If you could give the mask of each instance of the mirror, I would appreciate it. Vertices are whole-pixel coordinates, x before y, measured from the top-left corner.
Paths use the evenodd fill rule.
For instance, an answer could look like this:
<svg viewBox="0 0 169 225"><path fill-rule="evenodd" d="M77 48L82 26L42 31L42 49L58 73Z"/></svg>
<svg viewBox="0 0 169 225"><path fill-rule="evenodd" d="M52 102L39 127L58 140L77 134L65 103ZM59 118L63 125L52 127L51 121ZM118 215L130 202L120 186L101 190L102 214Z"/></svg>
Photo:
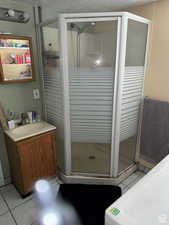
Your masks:
<svg viewBox="0 0 169 225"><path fill-rule="evenodd" d="M28 82L34 80L35 80L35 73L33 60L32 45L32 38L30 37L15 36L9 35L0 35L0 82L3 83L9 83Z"/></svg>

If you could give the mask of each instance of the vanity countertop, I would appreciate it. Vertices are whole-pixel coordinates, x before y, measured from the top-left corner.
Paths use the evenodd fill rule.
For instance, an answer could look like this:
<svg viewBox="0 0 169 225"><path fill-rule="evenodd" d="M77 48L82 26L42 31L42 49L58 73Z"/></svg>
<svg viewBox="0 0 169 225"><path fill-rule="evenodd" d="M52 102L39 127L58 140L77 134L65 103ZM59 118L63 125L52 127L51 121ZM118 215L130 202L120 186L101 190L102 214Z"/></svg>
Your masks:
<svg viewBox="0 0 169 225"><path fill-rule="evenodd" d="M44 121L39 121L41 122L37 122L25 125L19 126L13 129L7 130L5 130L5 133L15 142L20 141L27 138L44 133L51 131L56 129L56 127Z"/></svg>

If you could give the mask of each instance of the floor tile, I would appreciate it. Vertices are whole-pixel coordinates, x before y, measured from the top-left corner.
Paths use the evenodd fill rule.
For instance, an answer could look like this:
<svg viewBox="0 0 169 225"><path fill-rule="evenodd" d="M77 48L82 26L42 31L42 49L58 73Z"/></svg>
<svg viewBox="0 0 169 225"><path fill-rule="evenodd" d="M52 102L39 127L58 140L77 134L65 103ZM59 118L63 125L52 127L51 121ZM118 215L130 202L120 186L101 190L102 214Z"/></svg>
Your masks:
<svg viewBox="0 0 169 225"><path fill-rule="evenodd" d="M57 195L60 185L61 184L59 184L55 182L56 183L52 183L51 186L52 191L55 196Z"/></svg>
<svg viewBox="0 0 169 225"><path fill-rule="evenodd" d="M10 190L13 186L12 184L10 184L0 187L0 192L2 192Z"/></svg>
<svg viewBox="0 0 169 225"><path fill-rule="evenodd" d="M7 203L10 209L12 209L21 204L22 204L27 201L31 199L32 197L32 195L31 195L26 198L22 198L18 192L13 185L8 185L0 189L1 194Z"/></svg>
<svg viewBox="0 0 169 225"><path fill-rule="evenodd" d="M11 215L9 214L11 213L7 213L0 216L0 225L16 225L16 224Z"/></svg>
<svg viewBox="0 0 169 225"><path fill-rule="evenodd" d="M14 209L13 208L12 213L18 225L30 225L34 223L37 218L37 209L35 203L33 199L32 199L28 201L23 204L18 206Z"/></svg>
<svg viewBox="0 0 169 225"><path fill-rule="evenodd" d="M5 214L3 213L7 213L8 209L8 208L5 202L1 196L0 197L0 215Z"/></svg>

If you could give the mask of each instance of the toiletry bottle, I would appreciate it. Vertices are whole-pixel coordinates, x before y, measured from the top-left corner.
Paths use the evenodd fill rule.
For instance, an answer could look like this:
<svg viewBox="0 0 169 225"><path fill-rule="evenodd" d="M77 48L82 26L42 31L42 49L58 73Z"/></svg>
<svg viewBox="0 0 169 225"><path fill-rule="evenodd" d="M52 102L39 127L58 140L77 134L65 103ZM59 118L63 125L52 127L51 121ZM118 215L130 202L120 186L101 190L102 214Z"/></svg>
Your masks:
<svg viewBox="0 0 169 225"><path fill-rule="evenodd" d="M14 129L15 127L15 121L13 120L9 120L8 123L8 128L10 129Z"/></svg>
<svg viewBox="0 0 169 225"><path fill-rule="evenodd" d="M26 52L25 55L25 62L26 64L30 64L31 62L31 58L29 52Z"/></svg>
<svg viewBox="0 0 169 225"><path fill-rule="evenodd" d="M14 113L10 110L8 109L7 113L8 127L10 129L11 129L15 128L14 115Z"/></svg>
<svg viewBox="0 0 169 225"><path fill-rule="evenodd" d="M39 110L37 113L37 117L36 121L39 122L41 121L41 114Z"/></svg>
<svg viewBox="0 0 169 225"><path fill-rule="evenodd" d="M20 55L16 54L16 64L19 64L19 56Z"/></svg>
<svg viewBox="0 0 169 225"><path fill-rule="evenodd" d="M32 123L33 121L33 112L29 111L31 112L27 112L28 117L29 119L29 123Z"/></svg>
<svg viewBox="0 0 169 225"><path fill-rule="evenodd" d="M36 122L37 119L37 115L36 111L33 111L32 114L32 118L33 122Z"/></svg>
<svg viewBox="0 0 169 225"><path fill-rule="evenodd" d="M22 60L23 64L26 64L25 58L25 54L22 55Z"/></svg>

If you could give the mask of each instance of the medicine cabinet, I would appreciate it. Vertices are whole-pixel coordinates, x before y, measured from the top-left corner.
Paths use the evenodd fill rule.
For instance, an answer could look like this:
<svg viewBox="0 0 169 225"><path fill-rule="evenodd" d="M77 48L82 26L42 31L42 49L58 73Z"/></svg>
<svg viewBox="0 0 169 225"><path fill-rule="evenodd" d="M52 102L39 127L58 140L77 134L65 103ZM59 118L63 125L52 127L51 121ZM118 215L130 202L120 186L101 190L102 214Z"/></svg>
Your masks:
<svg viewBox="0 0 169 225"><path fill-rule="evenodd" d="M33 58L32 45L32 38L30 37L17 36L7 35L0 35L0 83L9 83L28 82L34 80L35 80L35 74Z"/></svg>

